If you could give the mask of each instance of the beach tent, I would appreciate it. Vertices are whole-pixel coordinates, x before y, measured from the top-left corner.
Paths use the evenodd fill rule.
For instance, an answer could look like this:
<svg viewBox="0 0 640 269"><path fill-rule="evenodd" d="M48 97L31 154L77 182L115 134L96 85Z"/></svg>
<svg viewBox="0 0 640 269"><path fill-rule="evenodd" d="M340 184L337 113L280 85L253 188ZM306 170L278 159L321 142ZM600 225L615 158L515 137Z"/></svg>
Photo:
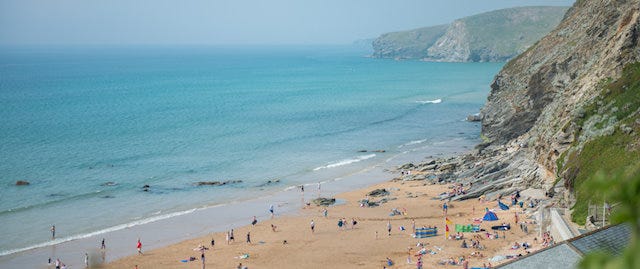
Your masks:
<svg viewBox="0 0 640 269"><path fill-rule="evenodd" d="M498 201L499 207L503 210L509 210L509 206L508 206L500 201Z"/></svg>
<svg viewBox="0 0 640 269"><path fill-rule="evenodd" d="M499 219L495 213L491 211L487 211L484 216L483 219L483 221L495 221Z"/></svg>

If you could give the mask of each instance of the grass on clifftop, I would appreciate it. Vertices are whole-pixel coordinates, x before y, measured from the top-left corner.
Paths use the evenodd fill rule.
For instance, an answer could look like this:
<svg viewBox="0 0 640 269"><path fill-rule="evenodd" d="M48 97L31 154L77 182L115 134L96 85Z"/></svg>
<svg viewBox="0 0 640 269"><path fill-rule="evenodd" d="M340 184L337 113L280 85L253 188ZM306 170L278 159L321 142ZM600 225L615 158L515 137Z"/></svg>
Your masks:
<svg viewBox="0 0 640 269"><path fill-rule="evenodd" d="M605 177L605 178L624 173L640 163L640 62L626 66L619 80L608 83L604 88L601 95L592 103L585 107L585 116L577 121L578 125L584 127L584 123L590 118L604 113L610 116L615 116L618 121L614 126L615 130L609 135L600 136L584 143L581 150L576 150L564 156L563 164L559 169L558 173L565 171L565 177L569 186L573 188L577 201L573 208L572 220L581 225L585 225L589 202L596 204L601 204L604 198L601 194L602 190L593 188L592 182L596 181L597 174ZM610 180L611 188L616 188L617 181ZM595 128L603 127L603 124L595 124ZM606 201L614 204L617 201ZM620 128L623 124L626 128Z"/></svg>

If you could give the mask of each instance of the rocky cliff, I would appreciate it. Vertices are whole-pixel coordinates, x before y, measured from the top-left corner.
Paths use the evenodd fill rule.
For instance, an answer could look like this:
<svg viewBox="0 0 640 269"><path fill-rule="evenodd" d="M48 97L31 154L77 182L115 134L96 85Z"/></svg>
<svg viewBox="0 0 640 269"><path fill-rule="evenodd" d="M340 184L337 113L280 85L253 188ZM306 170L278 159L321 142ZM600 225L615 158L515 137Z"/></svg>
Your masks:
<svg viewBox="0 0 640 269"><path fill-rule="evenodd" d="M494 197L531 187L545 190L551 194L558 190L557 203L573 208L574 222L585 223L587 201L597 197L589 197L579 186L584 182L590 180L599 172L608 177L635 168L637 173L640 166L640 63L640 0L620 0L588 1L584 0L576 2L556 28L523 53L507 63L494 79L487 102L481 111L484 143L478 146L477 152L451 160L442 160L435 167L424 164L418 168L431 171L439 178L473 184L471 191L458 199L474 198L484 194Z"/></svg>
<svg viewBox="0 0 640 269"><path fill-rule="evenodd" d="M439 25L435 26L427 27L407 31L387 33L380 36L371 43L374 49L373 56L379 58L413 59L419 59L424 58L427 53L427 51L438 39L443 36L449 26L450 25Z"/></svg>
<svg viewBox="0 0 640 269"><path fill-rule="evenodd" d="M567 7L520 7L493 11L459 19L450 24L423 28L407 31L390 33L382 35L373 42L374 52L373 56L381 58L418 59L433 61L464 62L471 61L475 62L498 61L505 61L524 51L556 26L562 18L563 14L567 11Z"/></svg>

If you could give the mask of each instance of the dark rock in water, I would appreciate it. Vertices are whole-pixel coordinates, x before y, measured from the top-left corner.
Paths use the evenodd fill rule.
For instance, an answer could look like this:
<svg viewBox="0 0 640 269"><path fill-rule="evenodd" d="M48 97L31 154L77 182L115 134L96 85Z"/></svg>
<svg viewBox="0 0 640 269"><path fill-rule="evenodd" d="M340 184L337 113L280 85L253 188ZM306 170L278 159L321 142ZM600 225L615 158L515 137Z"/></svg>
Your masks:
<svg viewBox="0 0 640 269"><path fill-rule="evenodd" d="M367 152L367 150L359 150L356 152L363 153Z"/></svg>
<svg viewBox="0 0 640 269"><path fill-rule="evenodd" d="M479 113L475 113L477 114L468 115L466 120L470 122L478 122L482 120L482 118L480 114Z"/></svg>
<svg viewBox="0 0 640 269"><path fill-rule="evenodd" d="M312 201L315 205L320 206L329 206L335 203L336 201L336 199L334 198L329 198L319 197L321 198L317 198Z"/></svg>
<svg viewBox="0 0 640 269"><path fill-rule="evenodd" d="M240 180L229 180L227 181L201 181L194 184L197 186L220 186L224 185L241 183L244 181Z"/></svg>
<svg viewBox="0 0 640 269"><path fill-rule="evenodd" d="M17 180L19 181L16 181L15 185L18 186L23 186L30 185L30 182L21 180Z"/></svg>
<svg viewBox="0 0 640 269"><path fill-rule="evenodd" d="M377 189L368 193L369 196L375 197L380 196L384 196L389 195L389 192L385 189Z"/></svg>
<svg viewBox="0 0 640 269"><path fill-rule="evenodd" d="M100 185L102 186L114 186L119 185L115 182L108 181L110 182L106 182L102 184Z"/></svg>
<svg viewBox="0 0 640 269"><path fill-rule="evenodd" d="M260 187L264 187L268 185L280 183L280 179L275 179L271 180L267 180L266 182L259 185L257 186Z"/></svg>

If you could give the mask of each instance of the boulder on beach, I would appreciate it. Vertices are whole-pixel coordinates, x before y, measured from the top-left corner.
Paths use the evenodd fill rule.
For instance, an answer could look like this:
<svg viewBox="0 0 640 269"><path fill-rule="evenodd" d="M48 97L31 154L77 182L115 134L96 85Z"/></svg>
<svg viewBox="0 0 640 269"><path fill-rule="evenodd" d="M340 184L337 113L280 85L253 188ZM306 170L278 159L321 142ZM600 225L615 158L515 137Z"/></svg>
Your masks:
<svg viewBox="0 0 640 269"><path fill-rule="evenodd" d="M389 192L385 189L377 189L368 193L369 196L375 197L380 196L384 196L389 195Z"/></svg>
<svg viewBox="0 0 640 269"><path fill-rule="evenodd" d="M405 164L399 167L398 169L403 170L409 170L415 168L415 165L412 163L408 163L406 164Z"/></svg>
<svg viewBox="0 0 640 269"><path fill-rule="evenodd" d="M16 181L15 185L18 186L23 186L30 185L30 182L22 180L17 180L19 181Z"/></svg>
<svg viewBox="0 0 640 269"><path fill-rule="evenodd" d="M334 198L329 198L319 197L321 198L317 198L312 201L315 205L320 206L328 206L333 205L336 201L336 199Z"/></svg>

